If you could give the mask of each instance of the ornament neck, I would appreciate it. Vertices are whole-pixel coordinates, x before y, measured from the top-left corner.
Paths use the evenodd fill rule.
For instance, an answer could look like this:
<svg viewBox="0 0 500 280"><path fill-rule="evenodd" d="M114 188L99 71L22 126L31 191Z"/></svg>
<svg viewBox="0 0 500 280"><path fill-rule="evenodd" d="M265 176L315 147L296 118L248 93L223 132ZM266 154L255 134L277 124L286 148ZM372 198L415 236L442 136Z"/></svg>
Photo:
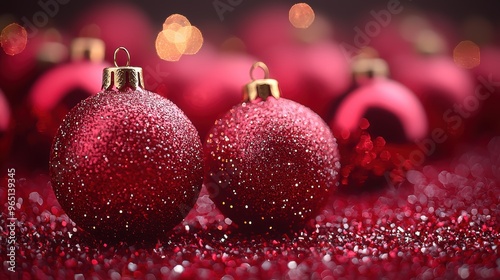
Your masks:
<svg viewBox="0 0 500 280"><path fill-rule="evenodd" d="M103 62L105 55L105 44L102 40L95 38L81 37L73 40L71 44L71 59L74 61L79 61L84 60L94 62Z"/></svg>
<svg viewBox="0 0 500 280"><path fill-rule="evenodd" d="M363 84L375 77L389 77L389 67L386 61L378 57L378 51L368 47L363 49L361 53L353 59L351 66L351 70L353 75L354 80L359 84Z"/></svg>
<svg viewBox="0 0 500 280"><path fill-rule="evenodd" d="M244 87L244 101L252 101L258 98L265 100L270 96L272 96L277 99L280 98L280 93L278 84L277 80L269 78L269 70L266 64L262 62L257 62L252 65L250 72L250 77L253 80ZM264 72L264 79L254 79L254 72L257 68L261 68Z"/></svg>
<svg viewBox="0 0 500 280"><path fill-rule="evenodd" d="M102 90L111 90L115 89L120 90L124 90L128 88L135 90L139 88L144 88L144 83L143 72L141 67L130 67L130 54L127 49L123 47L120 47L115 50L114 57L114 61L115 67L105 68L103 72L103 79ZM125 66L118 66L116 59L117 54L119 50L123 50L127 56L127 62Z"/></svg>

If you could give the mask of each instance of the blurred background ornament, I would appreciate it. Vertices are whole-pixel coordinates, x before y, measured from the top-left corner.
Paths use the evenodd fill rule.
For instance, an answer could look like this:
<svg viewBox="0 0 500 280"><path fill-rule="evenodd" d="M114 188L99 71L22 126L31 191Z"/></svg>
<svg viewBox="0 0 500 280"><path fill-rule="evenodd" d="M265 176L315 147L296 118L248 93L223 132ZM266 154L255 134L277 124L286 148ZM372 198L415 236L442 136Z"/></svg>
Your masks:
<svg viewBox="0 0 500 280"><path fill-rule="evenodd" d="M266 62L273 71L273 74L280 83L284 97L300 103L311 109L326 120L329 104L349 87L349 67L348 58L343 50L333 39L335 24L321 15L314 15L314 21L306 27L296 28L290 21L297 20L290 16L298 13L296 6L290 8L283 6L267 6L263 9L259 10L244 20L239 32L244 43L249 53ZM310 8L307 4L305 13L308 14Z"/></svg>
<svg viewBox="0 0 500 280"><path fill-rule="evenodd" d="M13 56L4 55L0 55L0 82L0 86L4 91L4 93L15 111L20 107L25 106L25 101L28 92L33 83L43 72L60 63L67 61L69 54L67 46L67 36L57 29L53 28L48 28L38 33L34 37L29 39L25 49L20 53Z"/></svg>
<svg viewBox="0 0 500 280"><path fill-rule="evenodd" d="M401 84L388 78L389 70L387 63L376 56L376 52L371 49L365 49L362 53L353 59L352 64L353 86L350 92L337 100L333 108L333 117L329 125L338 141L341 158L341 183L342 189L356 191L385 185L384 176L399 183L405 174L401 173L409 168L404 159L415 143L425 138L428 134L428 124L424 108L412 91Z"/></svg>
<svg viewBox="0 0 500 280"><path fill-rule="evenodd" d="M472 111L467 101L473 96L474 88L474 82L468 71L456 65L452 57L446 54L440 35L432 30L421 30L418 34L415 43L416 52L393 57L391 66L393 78L406 86L414 92L424 106L428 118L430 131L443 131L446 135L446 143L440 146L431 156L438 157L450 155L460 142L466 126L471 124L470 116L478 113L477 109Z"/></svg>
<svg viewBox="0 0 500 280"><path fill-rule="evenodd" d="M101 40L90 38L76 38L71 45L71 62L58 65L44 72L34 83L27 97L26 108L21 119L17 121L16 138L12 152L12 157L18 164L25 162L20 168L30 172L48 172L47 163L49 159L50 149L54 135L68 111L82 100L99 91L99 85L102 79L102 69L110 65L103 61L105 46Z"/></svg>
<svg viewBox="0 0 500 280"><path fill-rule="evenodd" d="M105 60L112 64L113 60L113 53L116 48L123 45L132 53L136 54L135 60L138 65L146 65L149 54L154 53L154 37L153 26L149 17L134 5L129 3L117 2L103 3L95 3L86 8L73 22L73 36L78 37L88 37L101 39L106 44Z"/></svg>
<svg viewBox="0 0 500 280"><path fill-rule="evenodd" d="M254 64L251 70L252 82L245 86L245 102L234 107L223 117L216 122L210 131L205 146L205 183L210 196L221 211L234 222L243 232L280 233L305 227L308 221L321 209L330 195L336 190L338 182L339 161L336 141L326 123L316 114L309 109L295 102L280 97L280 92L277 81L269 78L269 73L266 64L259 62ZM257 67L263 68L265 74L263 79L256 79L253 73Z"/></svg>

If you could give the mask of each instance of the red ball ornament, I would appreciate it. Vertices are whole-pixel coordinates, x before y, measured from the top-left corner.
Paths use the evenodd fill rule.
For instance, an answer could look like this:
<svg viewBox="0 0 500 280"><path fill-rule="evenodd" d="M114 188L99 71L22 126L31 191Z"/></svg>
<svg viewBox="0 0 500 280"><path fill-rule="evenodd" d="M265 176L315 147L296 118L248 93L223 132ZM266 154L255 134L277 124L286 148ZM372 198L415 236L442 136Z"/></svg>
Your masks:
<svg viewBox="0 0 500 280"><path fill-rule="evenodd" d="M195 202L203 181L202 152L201 142L195 128L181 110L170 101L154 93L142 89L143 80L141 67L121 67L106 68L103 77L103 91L86 99L73 108L65 118L54 140L50 161L50 172L52 185L58 200L65 211L80 227L106 242L116 242L120 241L154 243L181 221Z"/></svg>
<svg viewBox="0 0 500 280"><path fill-rule="evenodd" d="M384 175L389 174L391 180L398 182L403 179L401 171L409 168L407 161L408 152L415 148L414 143L426 137L428 133L427 118L423 107L416 96L407 88L401 84L387 78L388 72L388 65L382 59L365 57L361 55L353 61L353 70L357 86L353 91L340 100L335 109L334 116L330 124L334 135L338 138L342 164L341 177L341 185L347 190L357 190L361 188L376 188L380 185Z"/></svg>
<svg viewBox="0 0 500 280"><path fill-rule="evenodd" d="M267 66L262 63L256 63L252 69L262 67L266 73L266 78L255 80L246 86L245 102L234 107L212 127L205 145L205 184L212 199L223 213L243 229L256 232L281 232L304 226L308 220L321 208L337 185L337 174L340 166L336 141L328 127L320 117L309 109L297 103L280 97L277 81L268 78Z"/></svg>

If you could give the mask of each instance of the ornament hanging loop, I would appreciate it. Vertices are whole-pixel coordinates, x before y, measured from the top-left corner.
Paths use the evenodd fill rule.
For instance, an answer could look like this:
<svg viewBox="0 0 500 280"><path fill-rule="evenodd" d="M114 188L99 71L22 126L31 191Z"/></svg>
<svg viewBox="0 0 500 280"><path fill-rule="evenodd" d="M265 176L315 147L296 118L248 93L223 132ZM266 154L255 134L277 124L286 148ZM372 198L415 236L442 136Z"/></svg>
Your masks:
<svg viewBox="0 0 500 280"><path fill-rule="evenodd" d="M115 67L111 67L103 69L103 77L102 90L124 90L128 88L135 90L139 88L144 88L144 84L143 71L141 67L134 67L130 66L130 54L125 47L118 47L114 53L114 63ZM127 56L127 61L125 66L118 66L116 56L117 58L117 54L120 50L124 51Z"/></svg>
<svg viewBox="0 0 500 280"><path fill-rule="evenodd" d="M250 77L252 81L244 87L244 101L252 101L258 98L265 100L270 96L272 96L277 99L280 97L280 92L277 80L269 78L269 70L266 64L260 61L253 64L250 70ZM254 74L256 68L262 69L264 73L264 79L255 79Z"/></svg>
<svg viewBox="0 0 500 280"><path fill-rule="evenodd" d="M259 61L253 64L250 70L250 76L252 81L254 81L257 79L254 77L254 73L257 67L263 70L264 74L264 79L269 79L269 69L265 63Z"/></svg>
<svg viewBox="0 0 500 280"><path fill-rule="evenodd" d="M130 65L130 54L128 50L124 47L119 47L115 50L113 58L115 67L119 67L117 63L117 53L121 50L122 50L126 53L127 57L127 61L125 67L131 66Z"/></svg>

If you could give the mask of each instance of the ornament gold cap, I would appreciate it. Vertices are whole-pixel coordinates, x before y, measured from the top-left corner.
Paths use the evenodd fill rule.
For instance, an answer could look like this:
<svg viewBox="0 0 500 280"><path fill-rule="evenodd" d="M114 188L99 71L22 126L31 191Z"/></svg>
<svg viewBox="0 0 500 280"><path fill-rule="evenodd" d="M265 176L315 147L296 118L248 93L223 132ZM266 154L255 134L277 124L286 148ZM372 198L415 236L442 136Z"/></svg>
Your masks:
<svg viewBox="0 0 500 280"><path fill-rule="evenodd" d="M280 92L277 80L269 78L269 70L266 64L262 62L257 62L252 65L250 72L250 77L253 80L244 87L244 101L252 101L258 98L265 100L270 96L276 97L276 99L280 98ZM254 72L257 68L261 68L264 72L264 79L254 79Z"/></svg>
<svg viewBox="0 0 500 280"><path fill-rule="evenodd" d="M105 55L105 43L101 39L86 37L80 37L75 39L71 43L71 58L73 61L86 60L93 62L103 62Z"/></svg>
<svg viewBox="0 0 500 280"><path fill-rule="evenodd" d="M126 48L122 47L118 47L114 53L114 61L115 67L111 67L103 69L103 79L102 90L110 90L115 89L122 90L126 88L130 88L134 90L138 88L144 88L144 83L143 72L141 67L130 67L130 54ZM118 66L116 59L117 54L121 49L126 53L127 57L127 62L125 66Z"/></svg>
<svg viewBox="0 0 500 280"><path fill-rule="evenodd" d="M365 48L359 55L354 58L351 67L354 78L359 84L364 80L369 79L375 77L389 77L389 67L386 61L378 57L378 53L374 49L370 48Z"/></svg>

